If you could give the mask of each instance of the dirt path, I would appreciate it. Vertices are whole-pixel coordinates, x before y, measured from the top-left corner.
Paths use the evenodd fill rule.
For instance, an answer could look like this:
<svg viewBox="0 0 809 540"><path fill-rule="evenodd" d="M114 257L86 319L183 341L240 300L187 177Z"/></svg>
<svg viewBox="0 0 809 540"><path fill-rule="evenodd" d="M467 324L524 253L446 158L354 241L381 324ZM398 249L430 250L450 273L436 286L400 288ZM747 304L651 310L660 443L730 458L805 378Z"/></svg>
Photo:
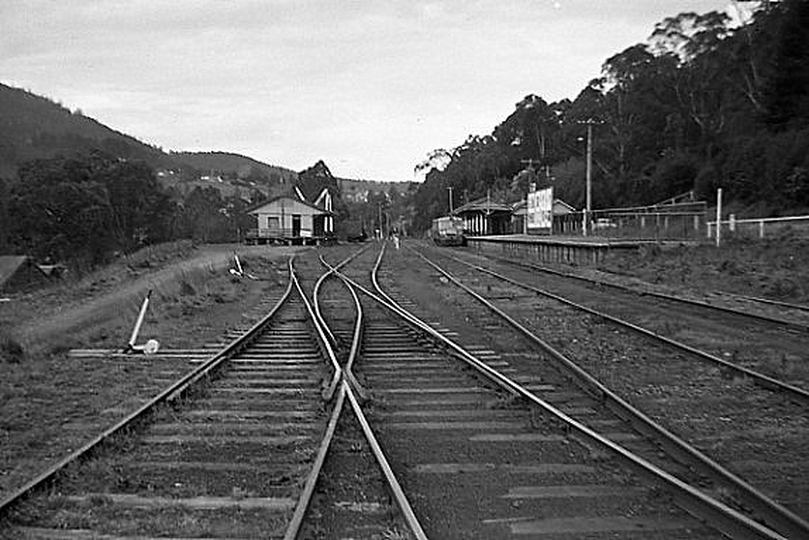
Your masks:
<svg viewBox="0 0 809 540"><path fill-rule="evenodd" d="M28 306L34 308L34 313L13 325L13 335L29 350L39 351L51 348L64 348L74 345L75 341L93 327L123 318L134 324L140 306L149 289L153 291L153 298L168 297L178 293L184 283L203 283L211 276L223 273L234 266L233 255L237 252L241 258L260 256L276 260L285 260L301 248L229 245L211 245L196 249L192 257L178 260L164 267L128 278L126 267L119 268L119 275L99 281L113 283L101 288L106 289L77 300L59 299L76 294L56 294L47 299L50 305ZM0 309L11 314L17 307L12 301L1 305ZM13 316L6 319L14 320Z"/></svg>

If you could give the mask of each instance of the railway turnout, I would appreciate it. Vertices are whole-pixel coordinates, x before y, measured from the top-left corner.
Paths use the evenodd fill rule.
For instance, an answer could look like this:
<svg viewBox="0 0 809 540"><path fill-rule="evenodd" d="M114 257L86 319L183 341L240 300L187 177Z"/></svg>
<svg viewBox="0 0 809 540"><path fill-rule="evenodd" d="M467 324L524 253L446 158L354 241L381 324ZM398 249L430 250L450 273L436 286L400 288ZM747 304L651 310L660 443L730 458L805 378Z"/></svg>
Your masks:
<svg viewBox="0 0 809 540"><path fill-rule="evenodd" d="M797 538L809 531L802 519L707 458L695 462L687 456L702 455L690 442L674 437L639 410L617 406L624 401L595 378L584 384L578 358L561 368L553 353L514 331L518 316L495 307L496 316L475 306L478 300L459 300L448 288L461 284L452 274L424 262L415 271L413 253L403 250L387 256L383 241L356 248L333 247L308 250L289 263L289 282L266 316L249 328L235 328L211 357L203 346L185 354L193 368L95 439L0 502L0 537L39 539L265 538L466 539L525 538ZM476 288L503 293L494 283L479 281ZM163 349L166 356L183 354Z"/></svg>

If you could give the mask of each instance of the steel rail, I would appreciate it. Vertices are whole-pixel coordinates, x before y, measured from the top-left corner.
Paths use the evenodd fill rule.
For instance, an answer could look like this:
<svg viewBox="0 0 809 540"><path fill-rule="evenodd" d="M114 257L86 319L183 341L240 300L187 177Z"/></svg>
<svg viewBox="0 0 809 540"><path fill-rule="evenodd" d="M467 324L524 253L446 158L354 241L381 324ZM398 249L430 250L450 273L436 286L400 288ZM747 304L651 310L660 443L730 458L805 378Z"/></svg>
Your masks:
<svg viewBox="0 0 809 540"><path fill-rule="evenodd" d="M295 284L313 324L319 345L328 358L333 368L333 374L332 379L327 388L323 391L323 396L326 401L331 401L342 377L342 369L326 334L317 317L311 304L297 279L295 279Z"/></svg>
<svg viewBox="0 0 809 540"><path fill-rule="evenodd" d="M318 450L316 458L308 475L289 524L285 532L284 540L295 540L298 536L313 496L316 485L335 434L337 423L343 411L345 400L345 392L341 388L337 396L327 428Z"/></svg>
<svg viewBox="0 0 809 540"><path fill-rule="evenodd" d="M373 453L382 469L388 483L408 525L417 540L427 540L427 537L422 528L408 500L372 430L361 408L348 383L344 380L342 385L345 391L348 396L353 410L371 447Z"/></svg>
<svg viewBox="0 0 809 540"><path fill-rule="evenodd" d="M695 448L655 422L651 418L616 394L587 372L510 316L495 306L434 263L419 253L415 252L440 273L506 321L574 375L585 391L594 395L614 412L632 424L635 429L658 442L671 455L722 485L731 488L744 497L744 502L764 520L782 533L794 538L801 537L809 537L809 523L786 508L771 499L739 477L729 471Z"/></svg>
<svg viewBox="0 0 809 540"><path fill-rule="evenodd" d="M681 303L694 305L723 313L730 313L738 316L750 318L785 327L802 332L809 332L809 325L799 323L765 315L717 305L702 301L656 291L639 291L627 286L602 280L595 279L534 264L501 257L490 257L494 260L543 272L561 277L582 281L587 283L616 289L642 296L650 296ZM801 308L809 310L809 306ZM790 307L798 307L796 304Z"/></svg>
<svg viewBox="0 0 809 540"><path fill-rule="evenodd" d="M488 269L453 256L448 256L449 258L474 269L521 288L528 290L603 319L665 344L726 369L737 372L750 379L761 387L771 391L778 391L809 405L809 391L746 367L728 361L702 350L665 336L625 320L585 306L550 292L518 281ZM423 257L421 253L415 252Z"/></svg>
<svg viewBox="0 0 809 540"><path fill-rule="evenodd" d="M57 474L70 465L88 457L105 442L115 435L132 426L137 421L153 411L159 404L175 400L182 396L192 384L209 375L226 361L240 352L255 339L260 332L271 322L280 308L288 299L293 287L292 257L289 261L290 277L285 292L270 312L241 336L237 338L205 362L187 374L111 427L44 471L0 501L0 517L36 490L55 478Z"/></svg>
<svg viewBox="0 0 809 540"><path fill-rule="evenodd" d="M321 254L318 258L322 264L329 269L328 275L333 276L340 280L347 289L351 295L354 303L356 314L352 342L344 371L344 374L364 403L368 398L368 392L358 381L352 371L353 364L358 354L363 334L363 319L364 317L361 303L354 289L343 276L337 272L348 260L335 266L329 264ZM320 320L325 325L325 321ZM315 301L317 304L317 297Z"/></svg>
<svg viewBox="0 0 809 540"><path fill-rule="evenodd" d="M671 488L683 508L701 518L710 520L712 524L727 534L732 534L734 538L788 538L777 531L748 517L736 510L706 495L697 489L596 432L572 418L512 380L490 367L450 339L435 330L400 306L386 293L382 290L377 280L376 271L381 263L383 253L381 253L371 277L372 281L380 296L355 283L354 285L386 307L454 352L459 358L508 389L551 414L591 442L613 453L631 465L640 473ZM797 525L787 521L785 526L791 535L796 531L802 538L808 529L800 527L800 518L795 516L799 521ZM765 502L782 509L777 503L765 498ZM449 280L453 278L445 273ZM553 352L563 358L559 352Z"/></svg>
<svg viewBox="0 0 809 540"><path fill-rule="evenodd" d="M327 278L334 273L335 269L338 269L347 264L352 260L371 247L371 243L358 250L346 259L338 264L334 267L328 266L329 270L320 277L315 284L313 291L313 300L315 312L318 319L330 341L333 346L337 346L336 338L322 316L320 306L318 301L320 288ZM322 263L323 261L322 256L319 256Z"/></svg>
<svg viewBox="0 0 809 540"><path fill-rule="evenodd" d="M330 266L321 255L320 260L330 270L325 274L333 274L339 277L351 293L356 305L357 314L350 355L345 370L341 370L341 375L337 403L329 427L328 441L322 444L314 467L307 480L306 485L295 511L292 523L285 536L285 540L295 540L307 510L310 504L314 489L331 442L336 424L342 411L344 400L347 395L353 411L359 423L384 476L409 528L417 540L428 540L388 461L371 428L352 389L353 384L361 398L365 400L364 391L350 370L358 353L362 338L363 314L361 304L354 290L343 277L337 274L338 268L344 266L366 248L364 248L336 266ZM313 317L314 324L320 326L322 319L318 320ZM324 336L326 331L321 331Z"/></svg>
<svg viewBox="0 0 809 540"><path fill-rule="evenodd" d="M790 309L809 312L809 306L807 305L785 302L754 296L745 295L721 291L717 291L716 294L723 296L727 296L741 300L750 301L767 304Z"/></svg>
<svg viewBox="0 0 809 540"><path fill-rule="evenodd" d="M314 327L319 344L328 357L334 371L332 380L323 396L326 401L332 401L335 391L339 388L329 423L323 437L315 460L305 482L291 519L284 536L284 540L294 540L298 537L303 521L311 503L318 480L333 440L337 424L342 413L345 400L345 394L340 383L342 379L343 371L338 361L328 338L325 325L314 310L311 303L317 304L316 296L314 302L310 303L294 273L294 269L290 268L295 279L295 284Z"/></svg>

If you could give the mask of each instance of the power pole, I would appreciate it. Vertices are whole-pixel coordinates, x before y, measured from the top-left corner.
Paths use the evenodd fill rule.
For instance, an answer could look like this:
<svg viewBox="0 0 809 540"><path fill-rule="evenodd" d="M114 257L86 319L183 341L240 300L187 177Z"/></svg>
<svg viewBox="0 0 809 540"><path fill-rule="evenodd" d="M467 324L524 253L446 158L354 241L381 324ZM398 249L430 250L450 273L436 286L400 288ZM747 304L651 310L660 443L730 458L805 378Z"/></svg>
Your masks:
<svg viewBox="0 0 809 540"><path fill-rule="evenodd" d="M603 122L599 122L591 118L584 121L577 122L587 125L586 154L586 198L584 215L583 220L583 235L587 236L590 223L592 208L592 158L593 136L592 129L594 124L599 124Z"/></svg>
<svg viewBox="0 0 809 540"><path fill-rule="evenodd" d="M451 215L453 211L453 187L449 186L448 188L449 208L449 214Z"/></svg>
<svg viewBox="0 0 809 540"><path fill-rule="evenodd" d="M531 192L532 188L536 189L536 184L531 181L527 187L525 202L525 213L523 221L523 234L528 234L528 228L529 208L528 197ZM523 160L519 160L523 163L527 164L528 168L533 170L534 164L541 165L542 161L540 160L528 159ZM540 152L544 154L544 145L542 148L542 152Z"/></svg>
<svg viewBox="0 0 809 540"><path fill-rule="evenodd" d="M587 235L592 209L592 124L593 124L592 120L588 120L587 125L587 147L586 170L586 207L583 228L584 236Z"/></svg>

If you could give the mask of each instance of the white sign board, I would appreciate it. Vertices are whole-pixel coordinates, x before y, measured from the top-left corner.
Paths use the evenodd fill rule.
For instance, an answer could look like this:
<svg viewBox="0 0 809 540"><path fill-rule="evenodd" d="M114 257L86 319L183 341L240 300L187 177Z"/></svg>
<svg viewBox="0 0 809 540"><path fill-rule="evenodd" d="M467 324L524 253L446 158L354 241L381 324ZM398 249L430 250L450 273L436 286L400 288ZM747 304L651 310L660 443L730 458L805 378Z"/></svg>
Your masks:
<svg viewBox="0 0 809 540"><path fill-rule="evenodd" d="M529 230L536 229L551 229L553 222L553 187L534 191L528 194L527 205L527 224Z"/></svg>

